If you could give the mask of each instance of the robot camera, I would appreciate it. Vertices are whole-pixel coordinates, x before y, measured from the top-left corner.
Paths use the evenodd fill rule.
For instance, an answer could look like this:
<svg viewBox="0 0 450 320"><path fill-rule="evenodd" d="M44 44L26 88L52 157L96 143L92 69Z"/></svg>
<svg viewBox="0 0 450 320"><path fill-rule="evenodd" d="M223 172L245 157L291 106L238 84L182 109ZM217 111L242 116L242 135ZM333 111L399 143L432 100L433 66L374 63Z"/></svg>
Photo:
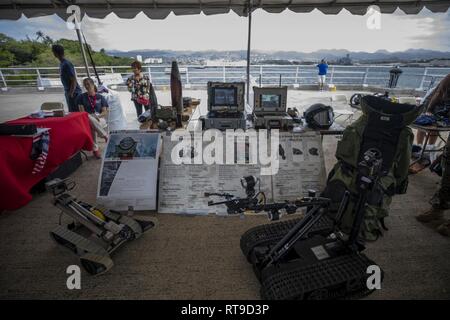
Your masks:
<svg viewBox="0 0 450 320"><path fill-rule="evenodd" d="M47 190L52 192L54 196L56 196L74 188L75 184L74 182L67 179L62 180L62 179L57 178L45 183L45 186Z"/></svg>

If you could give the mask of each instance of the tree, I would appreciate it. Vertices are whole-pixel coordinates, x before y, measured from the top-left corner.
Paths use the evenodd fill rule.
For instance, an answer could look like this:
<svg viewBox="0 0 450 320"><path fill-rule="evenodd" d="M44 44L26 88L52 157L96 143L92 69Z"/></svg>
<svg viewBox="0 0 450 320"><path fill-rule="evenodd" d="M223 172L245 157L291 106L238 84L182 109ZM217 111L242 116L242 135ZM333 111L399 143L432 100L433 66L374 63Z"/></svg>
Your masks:
<svg viewBox="0 0 450 320"><path fill-rule="evenodd" d="M14 62L14 55L10 52L6 50L0 49L0 67L7 67L11 66Z"/></svg>
<svg viewBox="0 0 450 320"><path fill-rule="evenodd" d="M0 45L2 45L12 41L14 41L14 39L5 35L6 34L0 33Z"/></svg>
<svg viewBox="0 0 450 320"><path fill-rule="evenodd" d="M46 34L44 41L43 41L47 46L51 46L53 43L54 42L52 38L51 38L47 35Z"/></svg>
<svg viewBox="0 0 450 320"><path fill-rule="evenodd" d="M43 32L41 31L37 31L36 34L36 41L39 41L40 39L44 40L44 36L45 37Z"/></svg>
<svg viewBox="0 0 450 320"><path fill-rule="evenodd" d="M10 67L14 65L23 66L37 66L41 67L50 66L54 66L58 64L51 51L51 44L56 43L61 44L64 48L67 59L71 60L74 65L79 66L83 65L83 60L81 55L79 43L76 41L65 39L60 39L55 41L41 31L37 31L35 39L29 37L25 40L18 41L0 32L0 67ZM131 59L127 58L122 58L109 56L103 48L98 52L94 52L90 46L94 60L97 65L127 65L131 63Z"/></svg>

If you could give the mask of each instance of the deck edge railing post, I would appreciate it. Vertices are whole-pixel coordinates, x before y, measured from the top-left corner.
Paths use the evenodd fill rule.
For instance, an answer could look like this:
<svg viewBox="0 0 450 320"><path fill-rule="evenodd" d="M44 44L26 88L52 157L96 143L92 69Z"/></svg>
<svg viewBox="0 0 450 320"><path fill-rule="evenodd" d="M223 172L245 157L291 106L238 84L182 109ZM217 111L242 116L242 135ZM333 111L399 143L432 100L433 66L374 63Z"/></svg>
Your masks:
<svg viewBox="0 0 450 320"><path fill-rule="evenodd" d="M189 66L186 66L186 85L184 86L189 87L190 87L189 76Z"/></svg>
<svg viewBox="0 0 450 320"><path fill-rule="evenodd" d="M334 68L336 67L332 66L330 80L330 84L333 84L334 74Z"/></svg>
<svg viewBox="0 0 450 320"><path fill-rule="evenodd" d="M2 70L0 68L0 76L2 80L4 87L2 89L3 91L7 91L8 89L6 79L3 74Z"/></svg>
<svg viewBox="0 0 450 320"><path fill-rule="evenodd" d="M262 69L263 71L263 67L261 64L259 67L259 86L262 87L263 74Z"/></svg>
<svg viewBox="0 0 450 320"><path fill-rule="evenodd" d="M40 72L38 68L36 68L37 77L36 82L36 83L38 90L42 90L40 89L41 87L43 91L43 87L40 85L42 82L42 80Z"/></svg>
<svg viewBox="0 0 450 320"><path fill-rule="evenodd" d="M151 81L152 83L151 67L149 66L147 66L147 70L150 83Z"/></svg>
<svg viewBox="0 0 450 320"><path fill-rule="evenodd" d="M423 90L424 89L424 85L428 72L428 67L425 67L424 73L423 73L420 85L419 90Z"/></svg>
<svg viewBox="0 0 450 320"><path fill-rule="evenodd" d="M369 70L369 68L366 68L363 79L362 84L363 86L367 85L367 81Z"/></svg>

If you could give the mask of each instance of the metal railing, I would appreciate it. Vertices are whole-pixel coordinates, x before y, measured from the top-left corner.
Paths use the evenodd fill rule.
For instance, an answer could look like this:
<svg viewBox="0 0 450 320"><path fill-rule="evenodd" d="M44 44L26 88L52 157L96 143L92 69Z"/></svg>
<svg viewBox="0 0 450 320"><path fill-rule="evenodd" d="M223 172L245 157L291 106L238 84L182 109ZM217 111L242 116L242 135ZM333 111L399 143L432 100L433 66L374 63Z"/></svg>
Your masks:
<svg viewBox="0 0 450 320"><path fill-rule="evenodd" d="M317 83L317 68L313 65L252 65L250 71L252 80L261 85L287 85L294 86L313 85ZM335 85L374 86L386 86L388 82L390 66L367 65L361 66L337 66L330 66L327 77L327 82ZM0 68L0 85L3 90L13 87L35 86L39 88L50 87L61 87L58 67L14 67L10 68ZM204 87L208 81L245 81L246 73L245 66L223 66L179 65L183 85L187 88ZM450 68L426 67L404 67L398 83L398 88L420 89L424 90L431 86L450 72ZM149 77L154 86L168 86L170 82L170 65L144 65L143 70ZM120 74L123 81L119 86L124 85L127 78L133 72L129 66L96 66L100 75L115 74ZM77 78L81 79L87 76L84 67L76 67Z"/></svg>

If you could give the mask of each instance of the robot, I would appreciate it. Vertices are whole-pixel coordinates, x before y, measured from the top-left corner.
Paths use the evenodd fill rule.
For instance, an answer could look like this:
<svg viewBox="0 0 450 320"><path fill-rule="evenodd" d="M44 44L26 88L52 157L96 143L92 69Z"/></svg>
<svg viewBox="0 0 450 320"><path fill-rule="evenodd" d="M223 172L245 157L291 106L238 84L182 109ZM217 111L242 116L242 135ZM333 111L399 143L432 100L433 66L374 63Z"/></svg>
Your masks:
<svg viewBox="0 0 450 320"><path fill-rule="evenodd" d="M146 219L138 219L123 215L116 211L106 209L94 206L79 200L67 193L75 187L75 182L57 178L46 183L46 188L54 194L53 204L63 213L73 219L73 222L66 225L60 225L49 233L51 237L57 244L67 248L79 257L82 266L90 275L98 275L107 272L113 265L111 254L117 249L125 243L139 238L145 232L155 226L156 221L150 218Z"/></svg>

